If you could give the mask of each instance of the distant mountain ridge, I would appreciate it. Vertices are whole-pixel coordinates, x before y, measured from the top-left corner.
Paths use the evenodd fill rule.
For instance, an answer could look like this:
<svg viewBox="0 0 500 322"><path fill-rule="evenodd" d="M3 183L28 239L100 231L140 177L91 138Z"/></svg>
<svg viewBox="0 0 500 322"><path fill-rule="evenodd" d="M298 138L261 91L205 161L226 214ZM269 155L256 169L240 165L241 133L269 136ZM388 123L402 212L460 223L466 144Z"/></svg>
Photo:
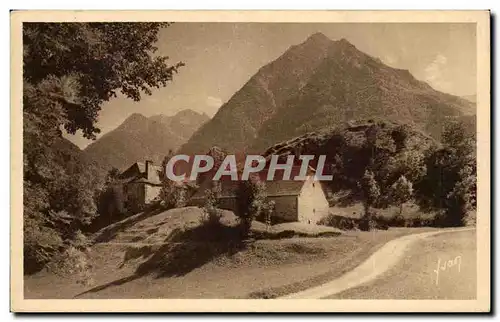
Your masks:
<svg viewBox="0 0 500 322"><path fill-rule="evenodd" d="M309 132L344 124L352 120L363 119L378 119L408 123L439 140L444 120L475 114L475 104L462 98L437 91L425 82L415 79L408 70L396 69L383 64L381 60L370 56L360 51L345 39L333 41L320 33L316 33L300 44L291 47L281 56L263 67L237 92L222 106L214 117L197 131L179 151L183 153L203 153L212 146L216 145L230 152L250 152L261 153L274 144Z"/></svg>
<svg viewBox="0 0 500 322"><path fill-rule="evenodd" d="M464 96L461 97L471 102L476 103L477 103L477 96L476 94L473 94Z"/></svg>
<svg viewBox="0 0 500 322"><path fill-rule="evenodd" d="M188 140L189 138L199 127L210 119L205 113L200 114L192 110L183 110L172 116L158 115L147 117L138 113L131 114L119 127L107 133L83 150L83 154L86 158L94 160L103 167L109 169L114 166L119 169L123 169L136 161L151 160L158 165L170 149L175 150Z"/></svg>

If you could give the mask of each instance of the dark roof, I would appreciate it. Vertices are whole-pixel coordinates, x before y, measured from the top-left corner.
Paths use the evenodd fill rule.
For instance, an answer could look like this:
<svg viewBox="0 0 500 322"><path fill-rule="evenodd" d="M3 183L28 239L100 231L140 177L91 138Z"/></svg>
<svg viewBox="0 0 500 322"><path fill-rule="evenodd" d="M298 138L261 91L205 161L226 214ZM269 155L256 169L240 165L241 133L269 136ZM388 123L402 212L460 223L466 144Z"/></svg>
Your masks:
<svg viewBox="0 0 500 322"><path fill-rule="evenodd" d="M142 162L136 162L120 174L120 179L125 180L122 182L129 183L143 183L157 185L161 184L160 176L161 168L162 167L151 164L151 169L153 172L150 180L147 179L146 170L146 164Z"/></svg>
<svg viewBox="0 0 500 322"><path fill-rule="evenodd" d="M299 195L303 186L306 181L297 181L285 180L281 181L265 181L267 194L269 197L276 196L280 196Z"/></svg>
<svg viewBox="0 0 500 322"><path fill-rule="evenodd" d="M268 197L279 196L295 196L299 195L304 184L305 180L281 180L280 178L283 174L283 170L277 170L275 173L275 180L267 180L267 175L268 169L266 168L258 173L260 178L265 184ZM240 182L240 180L233 182L229 176L223 176L220 181L221 183L221 191L220 198L234 198ZM195 199L203 199L205 196L205 192L211 185L212 180L208 179L203 181L197 191L192 198ZM300 167L294 166L291 172L291 178L298 176ZM307 175L311 175L315 173L315 168L309 167Z"/></svg>
<svg viewBox="0 0 500 322"><path fill-rule="evenodd" d="M159 180L152 179L154 180L148 180L145 178L141 176L136 177L126 182L129 183L141 183L155 185L161 185L161 181L158 179Z"/></svg>
<svg viewBox="0 0 500 322"><path fill-rule="evenodd" d="M305 181L280 180L282 181L264 181L266 187L267 197L280 196L295 196L299 195L303 186ZM220 198L233 198L236 196L236 192L241 181L221 180L221 191ZM211 180L204 181L192 198L197 199L204 198L205 192L211 185Z"/></svg>

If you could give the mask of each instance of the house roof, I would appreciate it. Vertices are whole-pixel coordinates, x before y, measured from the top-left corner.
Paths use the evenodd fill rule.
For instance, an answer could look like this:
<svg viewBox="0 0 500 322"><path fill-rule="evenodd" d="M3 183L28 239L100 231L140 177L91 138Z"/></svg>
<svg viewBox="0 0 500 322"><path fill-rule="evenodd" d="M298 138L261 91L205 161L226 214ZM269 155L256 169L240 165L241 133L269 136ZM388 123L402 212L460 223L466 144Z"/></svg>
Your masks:
<svg viewBox="0 0 500 322"><path fill-rule="evenodd" d="M147 170L146 169L145 163L141 162L137 162L134 164L136 164L140 172L143 173Z"/></svg>
<svg viewBox="0 0 500 322"><path fill-rule="evenodd" d="M266 188L266 192L268 197L282 196L295 196L299 195L303 186L305 182L304 180L299 181L289 180L280 180L270 181L264 180ZM236 192L238 188L241 181L221 180L221 189L220 198L232 198L236 197ZM205 196L205 191L210 187L212 180L205 180L201 185L197 191L192 198L197 199L203 199Z"/></svg>
<svg viewBox="0 0 500 322"><path fill-rule="evenodd" d="M146 164L142 162L136 162L120 174L120 179L122 179L124 183L142 183L156 185L160 185L161 183L160 177L161 167L151 164L149 169L153 170L148 179L146 172Z"/></svg>
<svg viewBox="0 0 500 322"><path fill-rule="evenodd" d="M139 177L134 178L131 180L127 181L127 183L141 183L155 185L161 185L161 181L158 179L159 180L152 179L154 180L149 180L141 176L137 176Z"/></svg>
<svg viewBox="0 0 500 322"><path fill-rule="evenodd" d="M291 180L283 180L282 177L285 171L281 170L276 170L275 173L274 180L267 180L267 176L269 168L265 168L258 173L260 180L266 184L266 192L268 197L287 196L295 196L299 195L306 180L292 180L300 174L300 166L293 166L290 177ZM241 181L241 180L234 181L233 182L229 176L223 176L220 181L221 183L221 191L220 198L232 198L236 197L236 192ZM192 198L195 199L203 199L205 196L205 191L211 187L212 180L208 178L201 183L199 188ZM307 176L314 175L316 171L313 167L309 166L307 172ZM240 174L238 174L238 178L241 178Z"/></svg>
<svg viewBox="0 0 500 322"><path fill-rule="evenodd" d="M265 181L267 194L269 197L276 196L282 196L299 195L303 186L304 186L305 181L299 181L284 180L280 181Z"/></svg>

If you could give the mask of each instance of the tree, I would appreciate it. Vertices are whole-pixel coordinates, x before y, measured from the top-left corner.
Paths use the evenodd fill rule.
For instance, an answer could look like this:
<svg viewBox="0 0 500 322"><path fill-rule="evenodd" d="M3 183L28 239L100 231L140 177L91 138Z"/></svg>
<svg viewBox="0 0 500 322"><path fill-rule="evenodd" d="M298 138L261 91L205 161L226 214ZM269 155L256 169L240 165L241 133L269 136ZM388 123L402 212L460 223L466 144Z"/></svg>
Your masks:
<svg viewBox="0 0 500 322"><path fill-rule="evenodd" d="M405 176L401 176L391 187L391 196L393 203L400 207L399 215L401 216L403 211L403 207L405 203L409 201L412 197L413 193L413 188L411 182L407 180Z"/></svg>
<svg viewBox="0 0 500 322"><path fill-rule="evenodd" d="M162 186L160 192L160 198L163 205L167 208L174 208L177 203L177 198L175 192L177 187L176 182L169 179L166 173L166 167L168 162L174 155L173 151L169 150L168 154L164 157L159 175Z"/></svg>
<svg viewBox="0 0 500 322"><path fill-rule="evenodd" d="M275 205L275 201L269 201L265 210L265 216L266 230L269 231L271 227L272 223L272 217L274 210Z"/></svg>
<svg viewBox="0 0 500 322"><path fill-rule="evenodd" d="M141 100L141 92L151 96L152 89L167 85L182 63L177 63L171 66L167 64L168 57L156 55L157 49L156 44L160 28L168 27L170 23L139 23L114 22L110 23L23 23L23 80L37 88L50 78L53 86L48 90L40 94L60 104L64 116L61 124L71 134L80 129L86 138L94 138L99 129L95 127L97 117L103 103L117 96L117 92L136 101Z"/></svg>
<svg viewBox="0 0 500 322"><path fill-rule="evenodd" d="M476 176L473 168L467 166L459 171L459 179L455 184L452 191L447 196L447 204L448 210L447 223L452 226L465 226L468 212L476 207Z"/></svg>
<svg viewBox="0 0 500 322"><path fill-rule="evenodd" d="M442 136L443 142L443 146L438 148L433 148L428 151L425 160L427 170L427 174L416 187L418 201L423 208L430 210L444 210L444 215L440 220L439 224L445 226L459 226L463 225L468 211L475 208L476 201L476 167L475 144L474 133L462 122L452 122L447 124Z"/></svg>
<svg viewBox="0 0 500 322"><path fill-rule="evenodd" d="M371 208L378 200L380 196L380 191L374 176L373 172L369 170L366 170L364 175L361 181L361 188L363 195L364 215L364 219L368 221L370 228L372 225L373 217L371 212Z"/></svg>
<svg viewBox="0 0 500 322"><path fill-rule="evenodd" d="M177 182L169 179L166 174L166 166L169 160L174 156L174 152L170 149L168 153L163 159L161 169L159 173L159 177L162 185L160 192L160 196L161 204L168 209L180 207L184 207L189 196L193 194L198 188L197 184L193 182Z"/></svg>
<svg viewBox="0 0 500 322"><path fill-rule="evenodd" d="M417 182L421 180L426 173L425 158L424 154L420 151L416 150L402 150L397 159L398 167L396 173L404 176L412 182Z"/></svg>
<svg viewBox="0 0 500 322"><path fill-rule="evenodd" d="M112 167L108 172L106 176L105 182L108 184L111 184L115 182L118 178L120 174L120 170L118 168L114 167Z"/></svg>
<svg viewBox="0 0 500 322"><path fill-rule="evenodd" d="M98 217L93 220L91 230L99 229L110 224L118 218L122 214L121 209L118 198L114 186L119 176L120 172L117 168L113 167L108 172L105 178L105 182L102 188L96 190L95 195Z"/></svg>
<svg viewBox="0 0 500 322"><path fill-rule="evenodd" d="M404 124L396 127L391 133L395 146L397 152L401 151L407 147L408 141L410 134L410 129L408 125Z"/></svg>
<svg viewBox="0 0 500 322"><path fill-rule="evenodd" d="M221 191L221 185L219 181L211 181L212 185L211 188L205 191L205 203L203 209L202 208L203 214L203 221L210 225L216 225L220 223L220 219L222 215L222 211L218 208L219 204L219 200Z"/></svg>
<svg viewBox="0 0 500 322"><path fill-rule="evenodd" d="M264 182L262 182L257 174L254 174L249 176L248 180L240 181L236 194L237 200L237 215L240 219L240 225L243 238L248 238L250 232L252 221L263 213L267 209L269 208L267 198L266 187Z"/></svg>
<svg viewBox="0 0 500 322"><path fill-rule="evenodd" d="M366 170L364 175L361 181L361 187L363 194L364 198L365 214L368 214L370 209L369 208L375 204L380 196L380 191L374 176L373 172L369 170Z"/></svg>
<svg viewBox="0 0 500 322"><path fill-rule="evenodd" d="M102 186L96 166L81 158L79 150L61 137L62 129L73 134L80 129L86 138L94 139L99 130L95 125L102 104L121 93L126 97L139 101L142 94L151 95L152 89L167 85L182 63L168 66L166 57L155 54L158 31L169 24L153 23L24 23L23 31L23 153L25 272L33 272L44 266L56 252L68 245L68 241L74 238L76 231L89 223L96 216L95 191Z"/></svg>
<svg viewBox="0 0 500 322"><path fill-rule="evenodd" d="M199 173L196 179L196 184L201 185L204 181L209 180L213 180L213 178L219 168L226 157L228 153L224 150L217 146L212 146L207 153L207 156L209 156L213 158L214 162L213 167L208 171L203 173Z"/></svg>

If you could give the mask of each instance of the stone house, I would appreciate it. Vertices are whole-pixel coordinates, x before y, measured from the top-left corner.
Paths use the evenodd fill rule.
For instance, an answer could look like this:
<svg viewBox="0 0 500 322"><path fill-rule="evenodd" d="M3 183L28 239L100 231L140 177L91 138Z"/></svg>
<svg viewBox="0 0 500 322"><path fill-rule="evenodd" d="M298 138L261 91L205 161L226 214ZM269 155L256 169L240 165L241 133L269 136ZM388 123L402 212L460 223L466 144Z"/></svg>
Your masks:
<svg viewBox="0 0 500 322"><path fill-rule="evenodd" d="M155 200L159 198L161 187L160 175L161 167L153 165L152 161L148 160L144 162L136 162L119 175L113 187L117 201L118 207L121 212L128 210L131 211L138 211Z"/></svg>
<svg viewBox="0 0 500 322"><path fill-rule="evenodd" d="M316 224L319 220L327 215L329 210L329 206L322 183L316 179L314 169L310 168L305 180L300 181L288 180L276 180L270 181L264 180L266 186L267 198L275 202L275 207L273 213L273 222L302 222L312 224ZM232 181L227 179L221 181L221 192L219 202L219 208L237 212L237 203L236 192L240 181ZM205 180L200 186L198 190L189 201L189 205L202 207L205 202L205 191L210 188L212 184L212 180ZM265 178L267 173L261 173L261 178Z"/></svg>

